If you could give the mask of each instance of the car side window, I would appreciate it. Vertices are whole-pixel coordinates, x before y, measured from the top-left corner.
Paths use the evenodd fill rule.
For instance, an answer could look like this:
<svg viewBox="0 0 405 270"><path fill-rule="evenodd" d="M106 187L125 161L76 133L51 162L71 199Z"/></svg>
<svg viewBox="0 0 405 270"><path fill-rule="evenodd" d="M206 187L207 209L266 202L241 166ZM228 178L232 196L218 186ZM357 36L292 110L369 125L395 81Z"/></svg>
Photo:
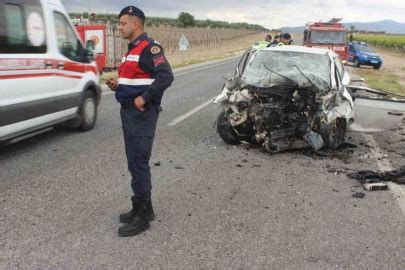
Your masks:
<svg viewBox="0 0 405 270"><path fill-rule="evenodd" d="M42 12L42 8L38 0L29 1L11 0L6 3L3 0L0 4L0 53L13 54L27 54L35 53L33 54L45 53L47 49L46 42L46 37L45 24Z"/></svg>
<svg viewBox="0 0 405 270"><path fill-rule="evenodd" d="M65 56L71 60L78 62L83 62L83 56L84 50L82 45L80 41L76 36L74 31L63 14L56 12L54 14L55 18L55 22L57 41L57 45L61 53Z"/></svg>
<svg viewBox="0 0 405 270"><path fill-rule="evenodd" d="M342 62L340 58L341 57L334 57L334 61L338 72L341 79L343 79L344 73L344 67Z"/></svg>

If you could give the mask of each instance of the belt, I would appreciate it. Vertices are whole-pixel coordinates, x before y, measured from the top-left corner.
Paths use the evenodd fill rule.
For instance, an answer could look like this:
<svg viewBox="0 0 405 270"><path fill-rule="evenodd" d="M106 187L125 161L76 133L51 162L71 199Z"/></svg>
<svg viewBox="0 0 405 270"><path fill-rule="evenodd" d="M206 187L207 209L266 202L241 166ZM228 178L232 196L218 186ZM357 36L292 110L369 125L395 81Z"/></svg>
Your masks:
<svg viewBox="0 0 405 270"><path fill-rule="evenodd" d="M127 110L132 109L130 108L135 108L134 100L127 100L129 101L124 101L120 102L121 106L122 109ZM146 103L148 104L144 104L146 105L144 106L146 110L153 106L153 104L152 104ZM161 106L159 105L157 105L157 108L158 112L161 112L162 110Z"/></svg>

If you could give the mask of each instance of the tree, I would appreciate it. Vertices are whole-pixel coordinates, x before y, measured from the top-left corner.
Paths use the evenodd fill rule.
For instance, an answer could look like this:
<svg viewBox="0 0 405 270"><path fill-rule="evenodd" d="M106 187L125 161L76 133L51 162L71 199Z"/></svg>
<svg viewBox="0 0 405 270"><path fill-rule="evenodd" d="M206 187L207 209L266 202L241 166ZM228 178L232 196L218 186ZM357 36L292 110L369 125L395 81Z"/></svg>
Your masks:
<svg viewBox="0 0 405 270"><path fill-rule="evenodd" d="M354 33L353 32L355 31L355 27L356 26L352 25L350 27L350 32Z"/></svg>
<svg viewBox="0 0 405 270"><path fill-rule="evenodd" d="M191 27L195 26L195 21L194 16L186 12L181 12L179 15L178 20L180 24L180 25L184 25L184 27Z"/></svg>
<svg viewBox="0 0 405 270"><path fill-rule="evenodd" d="M84 19L88 19L90 15L89 14L88 12L84 12L83 11L82 16Z"/></svg>

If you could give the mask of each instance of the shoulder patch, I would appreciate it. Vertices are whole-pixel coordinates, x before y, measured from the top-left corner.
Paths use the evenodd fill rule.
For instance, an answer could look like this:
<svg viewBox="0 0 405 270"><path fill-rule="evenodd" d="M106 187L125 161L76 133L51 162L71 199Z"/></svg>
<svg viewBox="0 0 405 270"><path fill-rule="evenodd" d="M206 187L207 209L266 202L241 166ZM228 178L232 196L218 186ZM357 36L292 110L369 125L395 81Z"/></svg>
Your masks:
<svg viewBox="0 0 405 270"><path fill-rule="evenodd" d="M151 49L151 53L155 55L160 53L161 51L161 49L157 46L152 46Z"/></svg>

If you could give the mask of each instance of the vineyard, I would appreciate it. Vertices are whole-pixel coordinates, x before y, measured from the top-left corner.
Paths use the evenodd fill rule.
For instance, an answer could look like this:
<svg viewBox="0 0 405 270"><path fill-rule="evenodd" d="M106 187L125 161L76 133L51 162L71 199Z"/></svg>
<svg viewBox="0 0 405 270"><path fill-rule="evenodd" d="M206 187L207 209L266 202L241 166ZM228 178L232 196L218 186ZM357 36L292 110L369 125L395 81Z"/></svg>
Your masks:
<svg viewBox="0 0 405 270"><path fill-rule="evenodd" d="M209 28L187 28L165 27L162 26L158 27L152 26L145 29L149 36L153 38L162 45L167 55L169 55L179 51L179 47L178 43L182 34L184 34L188 40L190 45L188 49L191 51L206 48L218 47L230 43L234 40L242 38L262 32L257 30L241 29L231 29L217 28L213 29ZM107 29L106 37L108 50L107 61L107 67L114 68L118 66L121 60L122 56L127 50L128 41L121 38L118 30L115 25L110 25Z"/></svg>
<svg viewBox="0 0 405 270"><path fill-rule="evenodd" d="M382 35L358 34L354 34L354 40L361 41L365 42L369 44L374 45L385 48L398 53L405 53L405 35Z"/></svg>

